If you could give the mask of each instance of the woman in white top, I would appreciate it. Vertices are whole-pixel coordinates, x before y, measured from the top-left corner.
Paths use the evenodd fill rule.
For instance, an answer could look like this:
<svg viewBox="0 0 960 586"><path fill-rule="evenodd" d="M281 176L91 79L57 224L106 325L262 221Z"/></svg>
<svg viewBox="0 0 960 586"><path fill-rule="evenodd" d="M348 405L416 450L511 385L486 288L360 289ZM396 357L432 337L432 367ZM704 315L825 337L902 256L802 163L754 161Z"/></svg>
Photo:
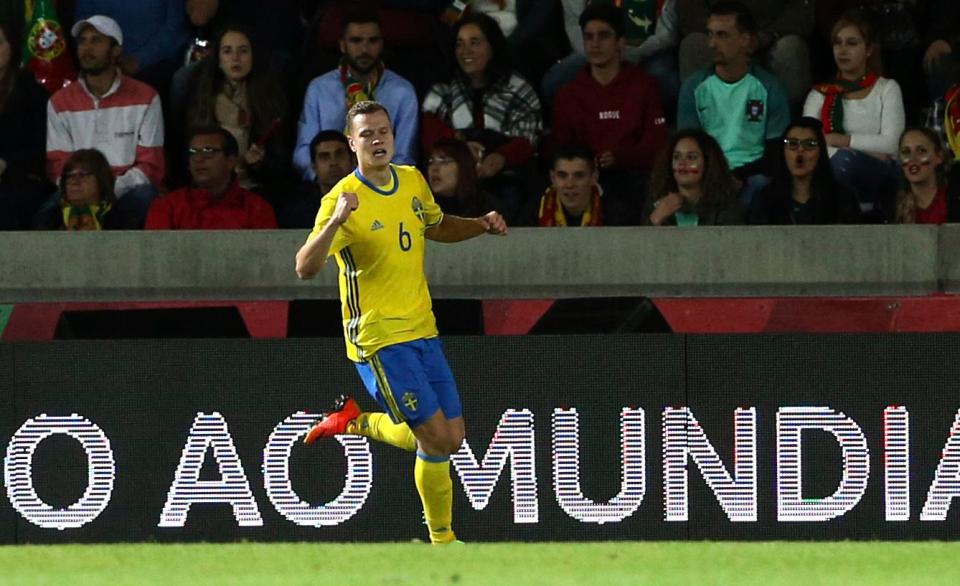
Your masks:
<svg viewBox="0 0 960 586"><path fill-rule="evenodd" d="M861 12L854 10L841 15L833 29L833 51L838 70L836 79L816 85L807 97L802 114L820 119L825 133L831 165L839 182L856 190L864 213L877 221L888 222L893 220L898 171L895 159L899 138L905 126L905 117L901 92L898 82L880 76L880 52L874 26Z"/></svg>

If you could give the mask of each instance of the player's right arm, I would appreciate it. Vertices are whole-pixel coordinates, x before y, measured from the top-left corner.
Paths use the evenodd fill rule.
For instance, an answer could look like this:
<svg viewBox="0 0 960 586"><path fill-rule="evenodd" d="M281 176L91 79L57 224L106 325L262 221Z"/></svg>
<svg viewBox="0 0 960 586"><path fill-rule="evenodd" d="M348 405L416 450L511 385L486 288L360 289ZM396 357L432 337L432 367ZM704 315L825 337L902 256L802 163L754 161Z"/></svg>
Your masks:
<svg viewBox="0 0 960 586"><path fill-rule="evenodd" d="M321 229L301 247L296 256L296 273L300 279L309 279L314 277L324 265L329 254L330 249L338 230L347 220L352 212L357 209L359 203L356 193L343 192L339 195L333 212L329 219Z"/></svg>

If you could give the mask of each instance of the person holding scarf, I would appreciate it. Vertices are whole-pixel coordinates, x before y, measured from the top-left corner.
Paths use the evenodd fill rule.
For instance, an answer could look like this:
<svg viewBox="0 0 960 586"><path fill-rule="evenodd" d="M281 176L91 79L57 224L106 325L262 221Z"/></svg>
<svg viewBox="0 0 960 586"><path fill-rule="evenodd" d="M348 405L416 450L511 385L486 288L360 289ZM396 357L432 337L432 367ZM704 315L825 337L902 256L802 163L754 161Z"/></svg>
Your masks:
<svg viewBox="0 0 960 586"><path fill-rule="evenodd" d="M386 107L393 125L396 143L393 163L413 166L417 159L419 104L412 84L402 77L385 68L381 56L384 46L379 19L373 12L358 11L346 14L340 46L343 56L337 68L314 79L308 86L298 126L297 142L293 158L294 166L306 181L313 181L315 177L311 162L310 143L321 130L344 130L345 113L358 102L375 100Z"/></svg>
<svg viewBox="0 0 960 586"><path fill-rule="evenodd" d="M550 173L551 184L541 197L537 224L542 227L595 226L603 226L602 194L598 181L599 177L593 153L587 147L571 145L562 147L556 151Z"/></svg>
<svg viewBox="0 0 960 586"><path fill-rule="evenodd" d="M898 170L895 158L899 138L905 126L905 116L901 90L896 81L882 77L879 47L874 25L861 11L853 10L843 14L832 28L833 52L838 71L835 80L815 85L806 100L802 114L820 119L825 133L831 165L838 182L857 191L861 209L870 222L888 222L893 221Z"/></svg>
<svg viewBox="0 0 960 586"><path fill-rule="evenodd" d="M116 201L114 190L115 179L109 163L101 152L95 149L81 149L72 153L65 163L58 183L61 197L55 204L45 206L37 214L34 220L35 228L43 230L92 231L108 229L134 229L139 227L135 219L115 209Z"/></svg>

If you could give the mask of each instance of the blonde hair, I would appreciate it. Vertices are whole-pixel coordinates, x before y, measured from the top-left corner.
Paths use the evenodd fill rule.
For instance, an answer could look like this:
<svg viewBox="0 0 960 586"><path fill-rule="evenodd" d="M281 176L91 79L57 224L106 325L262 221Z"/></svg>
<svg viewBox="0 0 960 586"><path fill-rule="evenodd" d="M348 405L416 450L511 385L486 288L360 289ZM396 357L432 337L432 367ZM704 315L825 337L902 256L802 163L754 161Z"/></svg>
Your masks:
<svg viewBox="0 0 960 586"><path fill-rule="evenodd" d="M864 40L870 54L867 58L866 66L867 72L873 72L879 75L883 75L883 66L877 25L873 19L861 9L855 8L843 13L837 20L832 28L830 41L831 45L842 28L855 27Z"/></svg>
<svg viewBox="0 0 960 586"><path fill-rule="evenodd" d="M914 224L916 220L917 198L913 192L910 184L904 176L896 198L895 221L901 224ZM904 138L909 132L921 133L933 146L935 153L944 157L945 151L942 140L937 132L925 127L914 126L906 128L901 135L897 145L902 144ZM946 185L946 156L944 162L937 166L935 170L936 183L939 189Z"/></svg>

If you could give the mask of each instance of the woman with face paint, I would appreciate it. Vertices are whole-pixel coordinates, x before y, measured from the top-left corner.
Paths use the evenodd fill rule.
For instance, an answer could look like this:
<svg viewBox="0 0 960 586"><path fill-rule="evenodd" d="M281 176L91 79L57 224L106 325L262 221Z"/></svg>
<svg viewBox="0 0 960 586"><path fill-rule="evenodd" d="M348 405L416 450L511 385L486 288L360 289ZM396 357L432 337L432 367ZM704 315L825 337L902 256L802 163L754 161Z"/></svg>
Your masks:
<svg viewBox="0 0 960 586"><path fill-rule="evenodd" d="M773 160L773 171L770 184L755 197L751 205L749 224L789 225L855 223L860 222L860 213L854 191L838 183L829 162L826 144L820 121L809 117L804 117L791 124L784 133L780 148L780 155Z"/></svg>
<svg viewBox="0 0 960 586"><path fill-rule="evenodd" d="M643 215L644 224L656 226L738 225L743 223L744 216L739 201L736 181L730 170L723 152L715 139L700 129L679 131L659 155L652 171L647 201Z"/></svg>
<svg viewBox="0 0 960 586"><path fill-rule="evenodd" d="M945 166L946 156L940 137L928 128L913 127L904 130L899 143L899 158L904 181L897 196L896 219L897 223L938 224L960 221L960 181L947 181Z"/></svg>

